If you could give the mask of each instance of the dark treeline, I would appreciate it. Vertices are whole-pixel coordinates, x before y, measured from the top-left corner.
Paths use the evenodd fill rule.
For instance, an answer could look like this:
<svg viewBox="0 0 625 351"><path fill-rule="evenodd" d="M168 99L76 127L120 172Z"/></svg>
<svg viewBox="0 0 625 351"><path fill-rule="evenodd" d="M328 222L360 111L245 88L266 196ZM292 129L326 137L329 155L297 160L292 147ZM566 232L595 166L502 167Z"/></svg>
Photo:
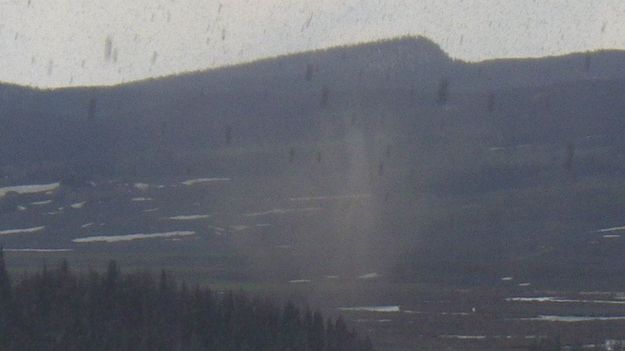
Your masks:
<svg viewBox="0 0 625 351"><path fill-rule="evenodd" d="M354 331L350 331L342 319L324 319L320 313L301 309L290 303L280 307L265 298L251 297L241 292L217 292L197 287L189 289L183 284L178 284L163 272L158 279L147 273L122 274L115 262L111 262L104 273L73 274L65 261L52 271L45 268L40 272L29 276L12 285L3 260L0 255L0 350L151 350L209 350L213 351L224 350L372 350L369 340L359 339Z"/></svg>

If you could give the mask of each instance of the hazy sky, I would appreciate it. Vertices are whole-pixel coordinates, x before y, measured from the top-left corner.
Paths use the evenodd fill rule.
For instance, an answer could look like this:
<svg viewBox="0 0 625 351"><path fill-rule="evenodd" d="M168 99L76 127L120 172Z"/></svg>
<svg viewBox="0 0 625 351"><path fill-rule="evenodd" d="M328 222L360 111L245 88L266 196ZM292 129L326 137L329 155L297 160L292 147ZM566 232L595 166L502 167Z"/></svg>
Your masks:
<svg viewBox="0 0 625 351"><path fill-rule="evenodd" d="M505 57L522 57L551 55L602 48L625 48L625 0L386 0L376 1L354 0L21 0L0 0L0 81L4 81L48 87L53 86L108 84L217 66L287 53L410 34L427 36L441 45L452 57L471 60Z"/></svg>

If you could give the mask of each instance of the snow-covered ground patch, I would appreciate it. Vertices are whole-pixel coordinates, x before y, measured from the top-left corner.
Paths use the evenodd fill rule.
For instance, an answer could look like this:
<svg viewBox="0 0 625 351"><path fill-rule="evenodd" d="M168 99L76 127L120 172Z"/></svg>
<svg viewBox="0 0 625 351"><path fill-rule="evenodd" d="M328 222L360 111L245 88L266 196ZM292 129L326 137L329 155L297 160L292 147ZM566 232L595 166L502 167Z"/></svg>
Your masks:
<svg viewBox="0 0 625 351"><path fill-rule="evenodd" d="M604 300L582 299L568 299L556 297L511 297L504 300L511 302L524 302L547 303L567 303L590 304L606 304L621 305L625 305L625 301L621 300Z"/></svg>
<svg viewBox="0 0 625 351"><path fill-rule="evenodd" d="M408 310L404 310L403 313L410 314L425 314L425 312L420 311Z"/></svg>
<svg viewBox="0 0 625 351"><path fill-rule="evenodd" d="M430 314L434 313L443 316L468 316L473 314L474 312L471 313L467 312L426 312L410 310L403 310L403 313L410 314Z"/></svg>
<svg viewBox="0 0 625 351"><path fill-rule="evenodd" d="M88 223L81 225L81 228L87 228L92 226L96 224L92 222L91 222L89 223Z"/></svg>
<svg viewBox="0 0 625 351"><path fill-rule="evenodd" d="M357 277L357 279L366 280L372 279L376 279L380 277L380 274L376 273L366 273L368 274L364 274Z"/></svg>
<svg viewBox="0 0 625 351"><path fill-rule="evenodd" d="M185 185L189 186L201 183L220 182L227 182L231 180L230 178L196 178L198 179L193 179L187 180L182 182L183 185Z"/></svg>
<svg viewBox="0 0 625 351"><path fill-rule="evenodd" d="M26 228L18 229L12 229L2 230L0 231L0 235L7 235L18 234L33 233L38 232L44 230L45 226L39 226L37 227Z"/></svg>
<svg viewBox="0 0 625 351"><path fill-rule="evenodd" d="M32 202L28 205L35 206L41 206L46 205L52 203L52 200L44 200L42 201L38 201Z"/></svg>
<svg viewBox="0 0 625 351"><path fill-rule="evenodd" d="M153 201L153 198L147 197L133 197L135 198L131 198L131 201L136 202Z"/></svg>
<svg viewBox="0 0 625 351"><path fill-rule="evenodd" d="M441 312L438 314L442 315L457 316L467 316L472 314L468 312Z"/></svg>
<svg viewBox="0 0 625 351"><path fill-rule="evenodd" d="M616 227L606 228L596 230L597 233L611 232L618 231L625 231L625 226L620 226Z"/></svg>
<svg viewBox="0 0 625 351"><path fill-rule="evenodd" d="M75 209L79 209L83 208L86 203L86 201L81 202L75 203L70 205L71 208Z"/></svg>
<svg viewBox="0 0 625 351"><path fill-rule="evenodd" d="M138 182L140 183L134 183L133 186L139 190L144 191L148 190L150 186L150 185L146 183L142 183Z"/></svg>
<svg viewBox="0 0 625 351"><path fill-rule="evenodd" d="M107 243L119 242L137 240L146 239L161 238L165 238L187 236L195 235L196 233L193 231L174 231L172 232L157 233L147 234L140 233L136 234L120 235L102 236L95 236L80 238L73 239L72 241L76 243L106 242Z"/></svg>
<svg viewBox="0 0 625 351"><path fill-rule="evenodd" d="M38 252L42 253L53 252L69 252L74 250L72 249L42 249L28 248L24 248L22 249L2 249L6 252Z"/></svg>
<svg viewBox="0 0 625 351"><path fill-rule="evenodd" d="M10 192L15 192L19 194L28 194L46 192L50 192L56 190L60 187L60 183L56 183L36 185L23 185L4 187L0 188L0 197L4 196Z"/></svg>
<svg viewBox="0 0 625 351"><path fill-rule="evenodd" d="M487 336L483 335L440 335L439 338L448 339L468 340L483 340L487 338Z"/></svg>
<svg viewBox="0 0 625 351"><path fill-rule="evenodd" d="M267 211L255 212L243 214L243 216L248 217L254 217L270 215L281 215L290 213L303 212L310 212L319 211L323 209L319 207L309 207L307 208L300 208L278 209L272 209Z"/></svg>
<svg viewBox="0 0 625 351"><path fill-rule="evenodd" d="M167 219L172 220L182 221L195 220L207 219L211 217L210 215L179 215L175 216L167 217Z"/></svg>
<svg viewBox="0 0 625 351"><path fill-rule="evenodd" d="M400 305L387 305L385 306L368 306L346 307L339 307L338 310L348 312L367 312L390 313L395 313L400 312Z"/></svg>
<svg viewBox="0 0 625 351"><path fill-rule="evenodd" d="M559 298L555 297L510 297L505 299L505 301L512 302L552 302L557 299Z"/></svg>
<svg viewBox="0 0 625 351"><path fill-rule="evenodd" d="M622 235L614 234L608 234L601 236L606 239L614 239L622 237L620 236Z"/></svg>
<svg viewBox="0 0 625 351"><path fill-rule="evenodd" d="M529 321L537 321L560 322L578 322L601 321L612 321L625 320L625 316L568 316L546 315L540 315L536 317L526 318L520 318L516 320Z"/></svg>
<svg viewBox="0 0 625 351"><path fill-rule="evenodd" d="M300 197L293 197L288 200L292 201L296 201L300 202L305 201L311 201L334 200L351 200L364 199L371 198L371 194L351 194L347 195L330 195L322 196Z"/></svg>

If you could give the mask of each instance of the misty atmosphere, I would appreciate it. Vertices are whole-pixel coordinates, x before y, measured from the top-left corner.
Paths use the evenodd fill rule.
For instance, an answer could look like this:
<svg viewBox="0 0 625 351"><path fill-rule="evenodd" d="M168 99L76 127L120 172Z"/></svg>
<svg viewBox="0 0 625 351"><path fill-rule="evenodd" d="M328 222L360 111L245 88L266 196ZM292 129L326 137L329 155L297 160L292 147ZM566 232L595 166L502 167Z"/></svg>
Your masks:
<svg viewBox="0 0 625 351"><path fill-rule="evenodd" d="M156 75L121 84L93 84L44 88L13 81L0 85L0 350L619 350L625 343L625 50L600 49L529 58L494 58L472 61L454 58L429 36L413 34L289 53L177 74ZM116 67L124 59L115 36L107 34L97 45L104 64ZM226 42L238 32L222 25L206 43ZM168 55L151 49L144 64L157 67ZM62 63L34 59L27 64L44 66L49 78ZM318 20L308 14L299 31L304 32ZM176 21L170 13L161 21Z"/></svg>

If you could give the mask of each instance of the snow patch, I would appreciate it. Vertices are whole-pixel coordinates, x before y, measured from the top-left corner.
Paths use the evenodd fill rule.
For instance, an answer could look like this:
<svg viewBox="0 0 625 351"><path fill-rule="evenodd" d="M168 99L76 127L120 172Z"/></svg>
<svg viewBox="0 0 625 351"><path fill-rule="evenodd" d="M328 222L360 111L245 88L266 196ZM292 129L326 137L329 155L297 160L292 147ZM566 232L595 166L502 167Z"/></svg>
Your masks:
<svg viewBox="0 0 625 351"><path fill-rule="evenodd" d="M150 185L146 183L142 183L138 182L140 183L134 183L133 186L138 189L142 191L145 191L149 189Z"/></svg>
<svg viewBox="0 0 625 351"><path fill-rule="evenodd" d="M483 340L487 338L487 336L481 335L440 335L439 338L449 339L468 340Z"/></svg>
<svg viewBox="0 0 625 351"><path fill-rule="evenodd" d="M31 202L30 205L35 206L39 206L46 205L52 203L52 200L43 200L45 201L41 201Z"/></svg>
<svg viewBox="0 0 625 351"><path fill-rule="evenodd" d="M183 185L191 186L192 185L201 183L218 182L226 182L232 180L229 178L196 178L198 179L193 179L187 180L182 182Z"/></svg>
<svg viewBox="0 0 625 351"><path fill-rule="evenodd" d="M172 232L159 233L145 234L140 233L138 234L118 235L106 236L96 236L80 238L73 239L72 241L76 243L104 242L108 243L117 242L145 239L160 238L164 238L195 235L196 233L193 231L174 231Z"/></svg>
<svg viewBox="0 0 625 351"><path fill-rule="evenodd" d="M153 198L145 197L135 197L131 199L131 201L136 202L153 201Z"/></svg>
<svg viewBox="0 0 625 351"><path fill-rule="evenodd" d="M178 221L193 220L206 219L212 217L209 215L177 215L179 216L175 216L167 217L167 219L172 220L180 220Z"/></svg>
<svg viewBox="0 0 625 351"><path fill-rule="evenodd" d="M424 312L418 311L408 310L404 310L403 313L410 314L425 314Z"/></svg>
<svg viewBox="0 0 625 351"><path fill-rule="evenodd" d="M380 277L381 276L377 273L366 273L368 274L364 274L357 277L357 279L366 280L372 279L376 279Z"/></svg>
<svg viewBox="0 0 625 351"><path fill-rule="evenodd" d="M302 212L307 212L318 211L322 210L322 208L316 207L309 207L307 208L300 208L278 209L273 209L266 211L249 213L243 214L243 216L248 217L254 217L270 215L279 215L291 213Z"/></svg>
<svg viewBox="0 0 625 351"><path fill-rule="evenodd" d="M75 209L79 209L83 208L86 203L86 201L81 202L75 203L70 205L71 208Z"/></svg>
<svg viewBox="0 0 625 351"><path fill-rule="evenodd" d="M347 307L340 307L337 309L341 311L352 312L368 312L391 313L395 313L400 312L400 305L388 305L386 306L369 306Z"/></svg>
<svg viewBox="0 0 625 351"><path fill-rule="evenodd" d="M41 231L46 227L44 226L40 226L36 227L19 229L12 229L4 230L0 231L0 235L22 234L27 233L33 233Z"/></svg>
<svg viewBox="0 0 625 351"><path fill-rule="evenodd" d="M546 315L540 315L536 317L526 318L520 318L516 320L529 321L537 321L560 322L566 322L571 323L578 322L601 321L610 321L625 320L625 316L568 316Z"/></svg>
<svg viewBox="0 0 625 351"><path fill-rule="evenodd" d="M351 194L349 195L329 195L323 196L301 197L293 197L288 200L293 201L310 201L331 200L343 200L348 199L352 200L361 199L371 198L371 194Z"/></svg>
<svg viewBox="0 0 625 351"><path fill-rule="evenodd" d="M4 187L0 188L0 197L4 196L10 192L15 192L19 194L27 194L45 192L50 192L58 189L61 183L56 183L36 185L24 185Z"/></svg>
<svg viewBox="0 0 625 351"><path fill-rule="evenodd" d="M43 253L48 252L69 252L74 250L72 249L39 249L29 248L25 248L23 249L2 249L6 252L39 252Z"/></svg>
<svg viewBox="0 0 625 351"><path fill-rule="evenodd" d="M466 312L441 312L440 315L460 316L467 316L471 314L467 312ZM475 312L474 310L473 312Z"/></svg>
<svg viewBox="0 0 625 351"><path fill-rule="evenodd" d="M595 231L598 233L610 232L617 231L621 231L625 230L625 226L621 226L617 227L605 228L597 230Z"/></svg>
<svg viewBox="0 0 625 351"><path fill-rule="evenodd" d="M606 304L621 305L625 305L625 301L621 300L602 300L580 299L568 299L557 297L510 297L505 299L505 301L512 302L525 302L548 303L567 303L590 304Z"/></svg>

